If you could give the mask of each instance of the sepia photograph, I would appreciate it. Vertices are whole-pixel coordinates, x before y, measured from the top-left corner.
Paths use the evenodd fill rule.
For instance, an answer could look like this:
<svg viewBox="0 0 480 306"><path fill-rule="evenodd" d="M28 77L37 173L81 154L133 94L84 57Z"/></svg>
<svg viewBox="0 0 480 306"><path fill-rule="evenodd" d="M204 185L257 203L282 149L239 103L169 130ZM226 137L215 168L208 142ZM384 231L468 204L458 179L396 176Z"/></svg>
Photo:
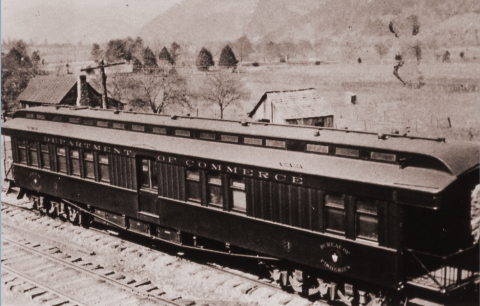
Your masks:
<svg viewBox="0 0 480 306"><path fill-rule="evenodd" d="M474 0L1 0L1 66L1 306L147 306L154 305L201 306L464 306L479 306L480 270L480 2Z"/></svg>

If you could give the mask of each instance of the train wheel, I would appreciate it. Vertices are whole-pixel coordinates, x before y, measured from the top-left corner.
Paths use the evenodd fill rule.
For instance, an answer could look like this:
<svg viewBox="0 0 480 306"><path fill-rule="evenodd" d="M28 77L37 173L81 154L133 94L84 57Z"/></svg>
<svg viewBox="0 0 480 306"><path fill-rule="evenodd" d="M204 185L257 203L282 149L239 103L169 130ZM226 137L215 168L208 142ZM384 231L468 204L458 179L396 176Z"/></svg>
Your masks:
<svg viewBox="0 0 480 306"><path fill-rule="evenodd" d="M67 205L67 214L69 222L75 225L78 225L79 223L79 211L75 208L69 205Z"/></svg>

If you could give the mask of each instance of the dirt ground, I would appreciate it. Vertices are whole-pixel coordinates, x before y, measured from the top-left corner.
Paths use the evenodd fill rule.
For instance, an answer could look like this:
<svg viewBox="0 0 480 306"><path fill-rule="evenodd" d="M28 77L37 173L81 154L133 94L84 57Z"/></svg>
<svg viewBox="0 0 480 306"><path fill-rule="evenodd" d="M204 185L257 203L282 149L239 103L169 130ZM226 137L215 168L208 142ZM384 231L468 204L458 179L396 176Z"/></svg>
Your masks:
<svg viewBox="0 0 480 306"><path fill-rule="evenodd" d="M283 65L251 67L239 67L239 76L251 93L249 98L225 110L225 118L239 120L245 118L247 112L251 111L265 91L290 90L314 87L335 111L335 118L346 117L353 119L378 122L387 121L408 121L431 125L425 132L437 134L425 136L445 136L451 139L480 140L480 121L479 113L480 107L480 76L477 62L459 62L451 63L431 62L419 64L419 68L424 78L425 85L418 90L404 85L393 76L394 61L386 61L380 64L346 64L334 63L304 66L298 65ZM218 117L219 111L213 106L207 105L201 101L194 101L193 111L187 111L196 115L197 111L200 117ZM205 73L179 70L187 76L189 85L194 91L204 83ZM345 92L352 92L357 95L357 105L345 105ZM450 121L451 127L443 128L441 123Z"/></svg>

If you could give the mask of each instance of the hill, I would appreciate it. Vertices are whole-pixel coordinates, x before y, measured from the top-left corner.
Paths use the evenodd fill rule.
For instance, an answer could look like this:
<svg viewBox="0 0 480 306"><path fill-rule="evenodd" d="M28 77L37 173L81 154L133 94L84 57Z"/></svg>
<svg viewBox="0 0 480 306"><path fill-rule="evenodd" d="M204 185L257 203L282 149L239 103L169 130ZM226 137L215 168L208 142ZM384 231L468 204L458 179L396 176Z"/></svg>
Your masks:
<svg viewBox="0 0 480 306"><path fill-rule="evenodd" d="M449 0L387 0L300 0L296 1L280 0L248 0L244 1L230 0L219 1L211 0L184 0L142 27L139 34L147 40L152 39L168 42L175 40L184 41L199 45L209 42L232 41L244 35L254 41L267 40L278 42L285 40L298 41L303 39L314 42L328 37L337 43L342 44L356 40L378 39L384 36L392 36L388 29L389 22L399 16L405 18L412 14L418 15L421 25L421 33L426 35L425 39L438 41L439 44L472 45L479 44L480 27L478 22L471 22L480 17L480 5L478 0L461 0L453 2ZM455 36L453 43L449 36Z"/></svg>

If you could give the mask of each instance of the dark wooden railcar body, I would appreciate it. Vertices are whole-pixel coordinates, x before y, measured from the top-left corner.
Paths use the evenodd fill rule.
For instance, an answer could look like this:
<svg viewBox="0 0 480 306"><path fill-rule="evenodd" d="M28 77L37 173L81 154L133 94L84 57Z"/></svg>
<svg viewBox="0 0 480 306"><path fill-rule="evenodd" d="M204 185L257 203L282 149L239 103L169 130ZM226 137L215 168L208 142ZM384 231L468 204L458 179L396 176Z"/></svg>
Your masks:
<svg viewBox="0 0 480 306"><path fill-rule="evenodd" d="M168 228L219 241L331 273L395 289L401 288L407 282L405 251L409 249L443 256L471 246L469 193L478 182L478 147L467 143L322 129L255 124L82 109L60 109L39 107L17 112L12 120L3 125L2 134L11 136L14 150L14 176L16 185L39 193L88 205L104 218L109 218L125 228L164 237Z"/></svg>

